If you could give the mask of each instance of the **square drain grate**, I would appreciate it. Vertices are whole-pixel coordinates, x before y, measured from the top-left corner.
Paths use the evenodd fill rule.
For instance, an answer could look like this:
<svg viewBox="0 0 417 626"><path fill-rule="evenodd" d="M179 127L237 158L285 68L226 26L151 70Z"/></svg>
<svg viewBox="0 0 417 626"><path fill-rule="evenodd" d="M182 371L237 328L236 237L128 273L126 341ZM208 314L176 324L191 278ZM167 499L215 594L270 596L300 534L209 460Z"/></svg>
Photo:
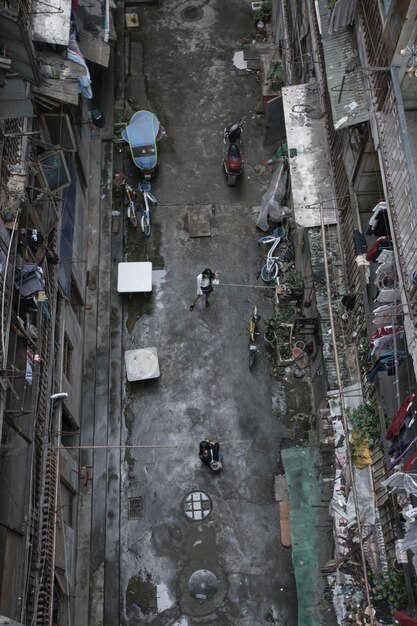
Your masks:
<svg viewBox="0 0 417 626"><path fill-rule="evenodd" d="M132 498L129 498L129 507L128 518L133 520L134 519L140 519L143 509L143 501L142 497L136 497Z"/></svg>

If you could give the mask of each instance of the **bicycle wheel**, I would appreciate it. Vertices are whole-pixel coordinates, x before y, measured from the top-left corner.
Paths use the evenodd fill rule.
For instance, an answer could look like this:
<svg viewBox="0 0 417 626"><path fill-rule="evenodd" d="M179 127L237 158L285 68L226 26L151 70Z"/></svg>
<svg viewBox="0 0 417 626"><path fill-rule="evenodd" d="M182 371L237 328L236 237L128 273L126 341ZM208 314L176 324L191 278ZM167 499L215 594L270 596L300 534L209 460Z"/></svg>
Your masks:
<svg viewBox="0 0 417 626"><path fill-rule="evenodd" d="M267 263L262 267L261 272L261 276L262 280L266 283L269 283L275 280L278 274L279 269L278 264L274 261L274 262L269 264Z"/></svg>
<svg viewBox="0 0 417 626"><path fill-rule="evenodd" d="M136 210L135 206L133 202L131 202L128 207L128 217L133 227L136 228L138 225Z"/></svg>
<svg viewBox="0 0 417 626"><path fill-rule="evenodd" d="M149 213L144 213L141 218L141 227L143 232L146 236L150 236L151 232L150 216Z"/></svg>
<svg viewBox="0 0 417 626"><path fill-rule="evenodd" d="M293 252L289 246L280 253L279 260L283 263L290 263L294 260L294 256Z"/></svg>

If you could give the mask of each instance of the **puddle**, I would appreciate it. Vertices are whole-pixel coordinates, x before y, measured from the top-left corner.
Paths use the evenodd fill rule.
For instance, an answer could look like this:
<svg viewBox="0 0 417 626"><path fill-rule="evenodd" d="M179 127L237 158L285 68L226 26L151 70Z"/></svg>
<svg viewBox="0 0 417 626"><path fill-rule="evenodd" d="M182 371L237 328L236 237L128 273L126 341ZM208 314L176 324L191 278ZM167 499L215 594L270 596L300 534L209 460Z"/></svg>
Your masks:
<svg viewBox="0 0 417 626"><path fill-rule="evenodd" d="M153 287L157 288L158 289L165 283L166 277L166 270L152 270L152 281Z"/></svg>
<svg viewBox="0 0 417 626"><path fill-rule="evenodd" d="M172 605L167 587L162 583L157 585L157 602L158 612L162 612L167 609L171 607Z"/></svg>
<svg viewBox="0 0 417 626"><path fill-rule="evenodd" d="M147 572L144 572L139 575L130 578L126 592L126 607L128 617L132 616L133 617L135 613L135 605L140 608L143 614L150 615L156 612L157 606L157 597L156 588L152 581L151 575Z"/></svg>

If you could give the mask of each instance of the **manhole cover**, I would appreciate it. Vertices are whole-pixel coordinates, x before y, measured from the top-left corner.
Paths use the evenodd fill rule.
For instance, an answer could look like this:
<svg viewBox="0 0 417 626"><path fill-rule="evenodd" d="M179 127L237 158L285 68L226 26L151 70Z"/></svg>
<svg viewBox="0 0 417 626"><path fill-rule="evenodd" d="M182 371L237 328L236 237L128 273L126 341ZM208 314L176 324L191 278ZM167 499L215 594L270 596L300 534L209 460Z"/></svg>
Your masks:
<svg viewBox="0 0 417 626"><path fill-rule="evenodd" d="M204 13L202 9L199 7L193 6L189 6L182 11L182 16L184 20L189 21L195 21L199 20L203 17Z"/></svg>
<svg viewBox="0 0 417 626"><path fill-rule="evenodd" d="M220 582L216 575L211 570L202 569L194 572L190 577L188 583L188 588L191 595L200 601L210 600L218 591L220 587Z"/></svg>
<svg viewBox="0 0 417 626"><path fill-rule="evenodd" d="M184 511L186 516L191 519L195 521L204 519L208 517L211 512L212 508L212 503L210 497L205 493L201 491L191 492L184 500Z"/></svg>
<svg viewBox="0 0 417 626"><path fill-rule="evenodd" d="M142 497L135 497L133 498L129 498L129 507L128 518L131 519L140 519L143 507L143 502Z"/></svg>

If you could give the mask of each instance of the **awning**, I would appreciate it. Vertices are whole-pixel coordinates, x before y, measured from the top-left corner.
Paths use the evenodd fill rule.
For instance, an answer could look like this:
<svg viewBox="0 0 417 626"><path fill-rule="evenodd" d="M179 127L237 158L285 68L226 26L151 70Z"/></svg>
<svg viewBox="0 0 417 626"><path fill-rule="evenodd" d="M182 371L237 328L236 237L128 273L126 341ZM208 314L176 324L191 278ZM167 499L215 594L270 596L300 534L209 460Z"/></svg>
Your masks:
<svg viewBox="0 0 417 626"><path fill-rule="evenodd" d="M357 0L338 0L335 5L332 12L330 22L328 29L329 34L331 34L347 27L353 24L356 7Z"/></svg>
<svg viewBox="0 0 417 626"><path fill-rule="evenodd" d="M69 40L71 8L71 0L48 0L48 4L43 0L33 0L32 9L32 19L33 33L32 37L34 41L49 43L67 46Z"/></svg>
<svg viewBox="0 0 417 626"><path fill-rule="evenodd" d="M353 32L351 28L341 27L342 21L338 22L337 32L330 34L329 29L329 18L327 0L319 0L320 19L322 26L322 41L325 60L326 75L332 108L332 114L335 129L359 124L369 120L369 114L361 72L353 71L359 63ZM349 6L357 0L349 0ZM333 15L336 10L336 4Z"/></svg>
<svg viewBox="0 0 417 626"><path fill-rule="evenodd" d="M330 174L332 169L326 149L326 133L325 120L322 114L321 104L313 84L311 83L283 87L281 91L284 109L291 179L291 184L295 221L299 226L308 227L321 226L320 206L321 200L325 199L324 219L326 224L332 224L337 222L337 217L334 208L334 203L330 200L333 196L332 180Z"/></svg>
<svg viewBox="0 0 417 626"><path fill-rule="evenodd" d="M13 119L34 116L32 101L27 97L27 83L21 78L15 77L13 78L8 78L4 87L0 88L0 119Z"/></svg>
<svg viewBox="0 0 417 626"><path fill-rule="evenodd" d="M109 4L109 0L104 1L100 0L89 0L88 6L83 6L79 5L75 15L75 19L79 38L78 45L85 59L93 62L104 67L108 67L110 54L110 49L109 40L116 41L117 38L112 13L108 11L108 26L106 19L106 8Z"/></svg>
<svg viewBox="0 0 417 626"><path fill-rule="evenodd" d="M78 76L83 76L86 72L85 67L66 58L61 55L51 52L41 52L39 58L43 79L41 84L33 89L34 93L40 93L51 98L77 106L79 98L78 81Z"/></svg>

